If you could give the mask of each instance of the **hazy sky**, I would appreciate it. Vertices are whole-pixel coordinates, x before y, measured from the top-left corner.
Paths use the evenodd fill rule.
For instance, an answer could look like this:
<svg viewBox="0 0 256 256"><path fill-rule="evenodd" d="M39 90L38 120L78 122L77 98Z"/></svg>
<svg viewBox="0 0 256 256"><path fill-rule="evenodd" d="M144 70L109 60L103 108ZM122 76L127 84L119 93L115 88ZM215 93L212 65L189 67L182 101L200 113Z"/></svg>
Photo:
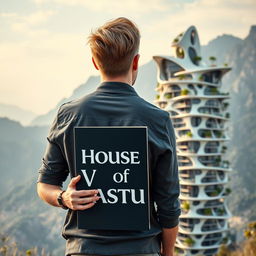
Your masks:
<svg viewBox="0 0 256 256"><path fill-rule="evenodd" d="M185 30L191 25L196 25L202 45L224 33L244 38L248 33L251 25L256 23L255 15L256 11L256 0L141 0L129 0L125 1L117 0L0 0L0 26L1 30L0 43L0 103L13 104L41 115L55 106L61 98L69 96L76 87L85 82L90 75L97 74L92 65L90 52L86 43L86 39L91 30L111 19L123 16L131 19L139 26L142 35L140 52L141 56L141 64L148 62L155 54L170 54L170 43L176 35Z"/></svg>

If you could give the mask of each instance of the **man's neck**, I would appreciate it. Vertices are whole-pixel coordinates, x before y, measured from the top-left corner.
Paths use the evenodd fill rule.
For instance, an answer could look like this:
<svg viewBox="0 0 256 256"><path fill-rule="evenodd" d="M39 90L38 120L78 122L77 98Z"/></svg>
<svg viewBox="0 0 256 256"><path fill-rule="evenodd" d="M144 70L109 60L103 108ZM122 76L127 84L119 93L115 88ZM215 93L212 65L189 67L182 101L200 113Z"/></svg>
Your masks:
<svg viewBox="0 0 256 256"><path fill-rule="evenodd" d="M126 76L112 77L108 77L101 75L101 82L120 82L128 84L132 86L132 78L131 80L130 76Z"/></svg>

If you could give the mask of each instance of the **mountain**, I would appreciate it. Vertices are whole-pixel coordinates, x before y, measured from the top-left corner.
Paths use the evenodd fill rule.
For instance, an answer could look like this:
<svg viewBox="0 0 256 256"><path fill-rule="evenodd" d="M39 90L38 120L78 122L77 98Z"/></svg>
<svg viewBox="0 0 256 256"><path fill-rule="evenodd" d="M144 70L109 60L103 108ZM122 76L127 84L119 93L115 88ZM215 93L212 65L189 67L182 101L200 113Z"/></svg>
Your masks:
<svg viewBox="0 0 256 256"><path fill-rule="evenodd" d="M155 93L154 89L156 84L156 70L155 65L152 60L140 67L135 85L133 86L139 95L150 102L154 100ZM55 108L44 115L41 115L35 118L31 123L31 125L48 125L53 121L54 116L57 112L59 106L63 103L81 97L94 91L97 87L100 82L100 76L90 76L86 82L75 89L70 97L63 99L57 104Z"/></svg>
<svg viewBox="0 0 256 256"><path fill-rule="evenodd" d="M224 65L222 64L226 62L226 56L232 54L233 49L238 45L242 44L243 40L237 37L235 37L231 35L224 34L224 35L219 36L214 39L210 41L209 41L207 45L202 46L201 50L202 58L207 61L209 65L210 64L209 57L211 56L215 56L216 58L216 64L219 65Z"/></svg>
<svg viewBox="0 0 256 256"><path fill-rule="evenodd" d="M232 71L226 78L225 83L230 85L229 91L231 96L230 109L231 118L230 131L232 136L229 147L230 151L230 161L234 170L232 176L232 180L231 184L234 192L229 202L230 208L234 215L241 216L245 220L252 221L256 219L256 194L255 190L256 184L255 172L256 160L256 136L255 132L256 128L256 115L255 111L256 107L256 85L255 81L256 61L256 26L252 26L248 36L244 39L242 44L238 44L226 58L226 60L232 67Z"/></svg>
<svg viewBox="0 0 256 256"><path fill-rule="evenodd" d="M0 117L7 117L13 120L16 120L20 122L24 125L28 125L36 116L36 114L30 111L28 111L14 105L12 105L0 103Z"/></svg>
<svg viewBox="0 0 256 256"><path fill-rule="evenodd" d="M17 184L20 184L26 181L38 169L44 149L44 146L46 142L46 138L48 127L31 127L33 126L26 127L22 126L19 122L11 120L7 118L0 118L0 170L1 174L0 185L0 194L2 195L6 193Z"/></svg>
<svg viewBox="0 0 256 256"><path fill-rule="evenodd" d="M1 208L0 213L0 233L7 235L11 238L12 242L17 242L17 247L21 250L27 250L33 247L38 247L38 249L44 248L47 252L57 256L64 255L65 244L65 240L61 235L61 230L66 211L60 208L55 207L51 207L37 196L36 187L36 177L28 179L24 184L17 183L12 189L8 195L8 197L0 197L0 204Z"/></svg>

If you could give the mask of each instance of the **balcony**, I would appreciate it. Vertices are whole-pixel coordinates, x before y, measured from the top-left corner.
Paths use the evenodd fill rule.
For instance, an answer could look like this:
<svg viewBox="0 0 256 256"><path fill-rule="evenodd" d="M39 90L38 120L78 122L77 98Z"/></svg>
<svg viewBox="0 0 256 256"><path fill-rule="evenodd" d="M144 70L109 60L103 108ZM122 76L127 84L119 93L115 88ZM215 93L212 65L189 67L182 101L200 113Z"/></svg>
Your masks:
<svg viewBox="0 0 256 256"><path fill-rule="evenodd" d="M213 210L215 214L215 215L220 216L228 215L227 214L226 210L223 206L221 207L213 208Z"/></svg>
<svg viewBox="0 0 256 256"><path fill-rule="evenodd" d="M214 197L218 196L222 193L223 189L223 185L209 185L205 187L205 191L206 195L208 195L210 197Z"/></svg>
<svg viewBox="0 0 256 256"><path fill-rule="evenodd" d="M214 233L210 234L206 235L206 236L202 242L202 246L209 246L214 245L220 242L222 237L222 233Z"/></svg>
<svg viewBox="0 0 256 256"><path fill-rule="evenodd" d="M205 151L204 149L205 153L217 153L218 152L218 148L216 147L205 147Z"/></svg>
<svg viewBox="0 0 256 256"><path fill-rule="evenodd" d="M181 190L180 188L181 194L181 195L191 197L197 197L199 193L199 188L195 186L181 185Z"/></svg>
<svg viewBox="0 0 256 256"><path fill-rule="evenodd" d="M219 229L219 228L217 220L213 220L209 219L208 221L207 219L201 228L201 231L215 231Z"/></svg>
<svg viewBox="0 0 256 256"><path fill-rule="evenodd" d="M197 214L199 214L205 216L213 216L214 215L213 212L212 208L201 208L196 210Z"/></svg>
<svg viewBox="0 0 256 256"><path fill-rule="evenodd" d="M222 207L223 205L223 200L221 199L218 199L214 200L210 200L205 203L204 207Z"/></svg>

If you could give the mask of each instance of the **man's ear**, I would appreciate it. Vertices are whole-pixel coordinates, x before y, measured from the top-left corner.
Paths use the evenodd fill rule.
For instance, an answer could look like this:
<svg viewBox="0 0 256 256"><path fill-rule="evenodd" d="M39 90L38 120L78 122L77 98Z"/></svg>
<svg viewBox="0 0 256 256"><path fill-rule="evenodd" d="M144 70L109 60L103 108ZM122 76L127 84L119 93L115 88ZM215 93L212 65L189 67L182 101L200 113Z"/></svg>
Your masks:
<svg viewBox="0 0 256 256"><path fill-rule="evenodd" d="M94 65L94 66L98 71L99 69L94 58L92 56L92 61Z"/></svg>
<svg viewBox="0 0 256 256"><path fill-rule="evenodd" d="M138 68L138 63L140 56L140 54L138 54L134 56L133 61L133 69L135 72Z"/></svg>

